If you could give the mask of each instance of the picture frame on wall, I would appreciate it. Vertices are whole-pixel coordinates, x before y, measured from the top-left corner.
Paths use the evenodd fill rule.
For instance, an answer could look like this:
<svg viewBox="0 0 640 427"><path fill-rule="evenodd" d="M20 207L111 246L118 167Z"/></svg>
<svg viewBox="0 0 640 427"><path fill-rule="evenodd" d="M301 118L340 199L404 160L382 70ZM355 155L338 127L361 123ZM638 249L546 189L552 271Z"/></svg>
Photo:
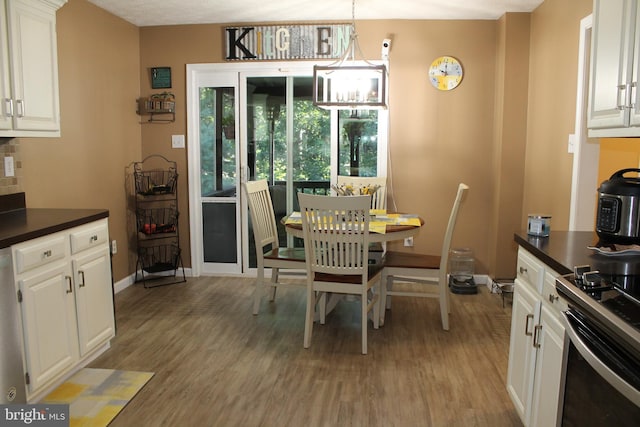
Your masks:
<svg viewBox="0 0 640 427"><path fill-rule="evenodd" d="M159 89L170 88L172 87L171 78L171 67L151 67L151 83L152 89Z"/></svg>

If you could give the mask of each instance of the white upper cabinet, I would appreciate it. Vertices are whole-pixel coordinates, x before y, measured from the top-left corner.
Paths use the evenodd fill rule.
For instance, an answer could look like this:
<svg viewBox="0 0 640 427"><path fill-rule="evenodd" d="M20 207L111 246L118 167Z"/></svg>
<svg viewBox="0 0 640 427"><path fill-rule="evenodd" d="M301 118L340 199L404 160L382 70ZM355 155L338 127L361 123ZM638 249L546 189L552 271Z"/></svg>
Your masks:
<svg viewBox="0 0 640 427"><path fill-rule="evenodd" d="M640 30L640 11L636 0L594 0L593 15L590 90L588 108L588 119L589 137L640 136L640 92L637 86L640 62L640 41L635 32Z"/></svg>
<svg viewBox="0 0 640 427"><path fill-rule="evenodd" d="M60 123L58 81L56 24L56 11L68 0L0 0L0 70L2 74L0 81L1 110L0 125L0 137L26 136L31 137L60 137Z"/></svg>

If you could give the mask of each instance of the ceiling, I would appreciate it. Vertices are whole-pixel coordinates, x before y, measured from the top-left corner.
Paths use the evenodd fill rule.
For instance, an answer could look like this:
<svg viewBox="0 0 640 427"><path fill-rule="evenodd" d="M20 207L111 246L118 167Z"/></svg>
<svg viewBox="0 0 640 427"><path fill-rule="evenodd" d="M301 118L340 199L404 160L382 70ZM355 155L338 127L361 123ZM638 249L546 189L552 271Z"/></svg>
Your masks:
<svg viewBox="0 0 640 427"><path fill-rule="evenodd" d="M543 0L392 0L357 0L355 4L355 14L352 8L352 1L345 0L156 0L89 0L90 2L139 27L163 25L220 23L324 21L351 21L354 14L356 20L369 19L472 19L495 20L507 12L531 12L543 2Z"/></svg>

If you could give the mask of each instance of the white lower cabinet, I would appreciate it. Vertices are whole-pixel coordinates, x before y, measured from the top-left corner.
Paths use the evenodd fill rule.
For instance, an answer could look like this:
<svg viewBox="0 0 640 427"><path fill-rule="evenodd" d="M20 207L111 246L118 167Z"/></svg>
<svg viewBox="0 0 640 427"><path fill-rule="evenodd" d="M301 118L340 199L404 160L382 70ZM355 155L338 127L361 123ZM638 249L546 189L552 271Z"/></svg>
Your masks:
<svg viewBox="0 0 640 427"><path fill-rule="evenodd" d="M54 378L61 372L71 367L78 358L77 337L73 332L77 329L75 314L75 298L72 289L70 265L61 260L52 265L48 265L31 274L25 274L23 278L18 280L18 287L20 294L23 329L25 358L27 368L26 375L28 391L36 390Z"/></svg>
<svg viewBox="0 0 640 427"><path fill-rule="evenodd" d="M85 364L115 335L115 328L110 257L108 239L108 223L105 219L12 246L16 284L21 314L24 346L25 378L29 402L35 399L41 391L64 379L64 375Z"/></svg>
<svg viewBox="0 0 640 427"><path fill-rule="evenodd" d="M76 306L80 356L84 356L100 344L114 336L114 318L113 305L104 303L112 300L112 287L111 283L109 246L83 254L73 259L73 267L76 292Z"/></svg>
<svg viewBox="0 0 640 427"><path fill-rule="evenodd" d="M559 299L555 287L556 273L520 247L518 259L518 276L515 281L512 316L509 361L507 381L507 390L525 426L530 427L536 426L546 427L559 425L564 381L563 372L566 356L566 343L564 329L559 321L560 311L566 309L565 303Z"/></svg>

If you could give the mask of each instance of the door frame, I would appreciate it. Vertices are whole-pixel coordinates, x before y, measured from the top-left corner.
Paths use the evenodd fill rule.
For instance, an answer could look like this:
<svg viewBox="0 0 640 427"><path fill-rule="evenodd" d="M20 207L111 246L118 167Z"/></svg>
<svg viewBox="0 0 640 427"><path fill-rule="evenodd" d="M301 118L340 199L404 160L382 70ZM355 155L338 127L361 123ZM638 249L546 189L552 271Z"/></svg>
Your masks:
<svg viewBox="0 0 640 427"><path fill-rule="evenodd" d="M195 104L199 98L198 85L198 77L206 73L235 74L236 101L236 129L238 162L237 162L239 186L247 180L247 136L245 132L247 121L246 113L242 111L246 97L246 85L240 80L247 75L256 76L262 70L265 76L312 76L313 65L330 65L336 61L289 61L285 62L252 62L230 63L186 64L187 140L188 182L191 265L192 277L198 277L203 274L212 274L245 275L249 273L255 274L256 268L247 269L244 260L247 255L249 232L247 222L243 220L248 210L246 199L239 187L237 194L236 209L238 240L241 244L236 248L238 260L231 268L213 272L204 270L204 262L202 228L202 202L200 180L199 116ZM385 137L378 139L378 149L387 154L383 156L378 155L378 172L387 174L389 110L379 110L378 123L378 135ZM334 157L337 146L337 111L331 111L332 116L331 139L331 153ZM337 163L332 159L330 182L335 183L337 175ZM388 61L371 61L375 63L384 63L388 66Z"/></svg>
<svg viewBox="0 0 640 427"><path fill-rule="evenodd" d="M572 185L571 192L569 224L569 230L576 231L593 231L595 227L596 200L595 193L598 183L598 169L600 148L598 139L589 139L587 129L587 104L589 88L591 41L592 21L592 15L588 15L580 21L580 31L577 82L575 128L569 148L573 153Z"/></svg>

